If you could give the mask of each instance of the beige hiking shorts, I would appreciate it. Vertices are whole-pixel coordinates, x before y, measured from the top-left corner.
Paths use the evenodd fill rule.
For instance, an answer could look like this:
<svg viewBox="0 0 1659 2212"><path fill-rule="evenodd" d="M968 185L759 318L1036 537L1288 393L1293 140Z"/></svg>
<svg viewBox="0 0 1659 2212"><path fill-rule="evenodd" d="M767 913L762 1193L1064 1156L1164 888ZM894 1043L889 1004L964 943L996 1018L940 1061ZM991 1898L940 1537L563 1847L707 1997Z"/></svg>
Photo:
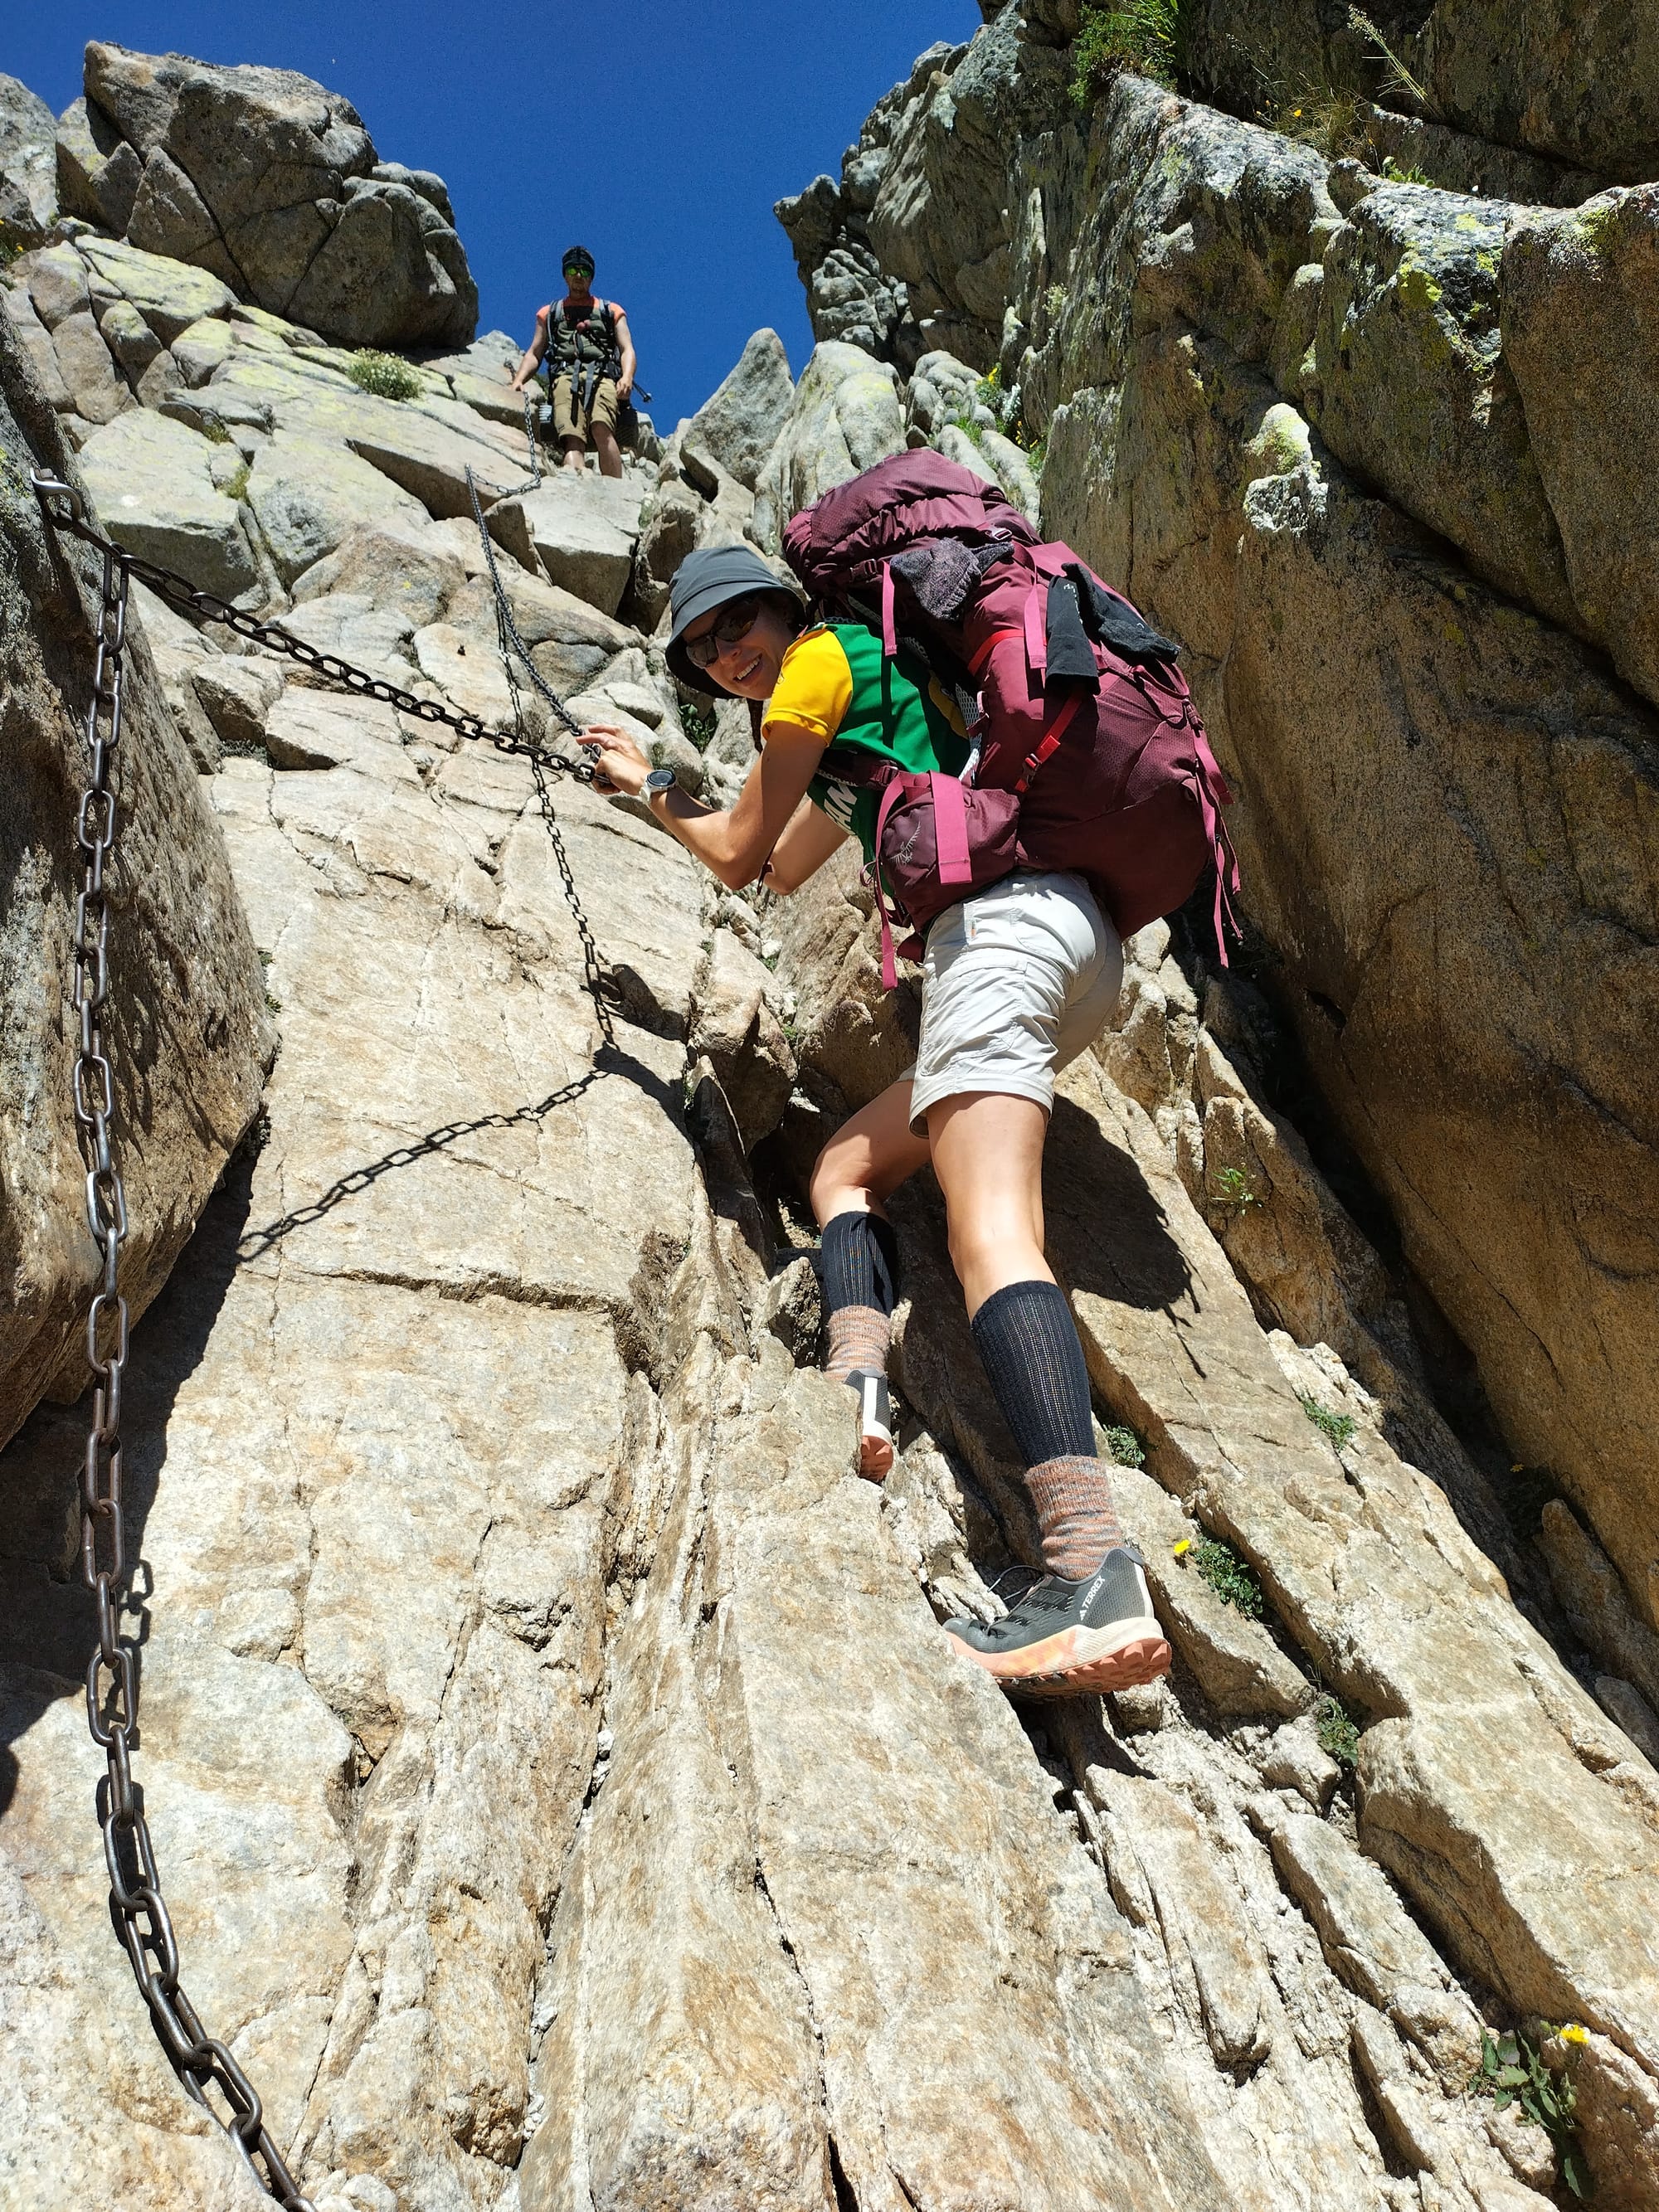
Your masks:
<svg viewBox="0 0 1659 2212"><path fill-rule="evenodd" d="M1021 871L939 915L927 932L923 963L922 1013L912 1103L912 1129L925 1135L927 1109L939 1101L969 1091L1024 1097L1051 1110L1057 1073L1082 1053L1115 1016L1122 980L1122 950L1115 927L1100 910L1083 878L1074 873Z"/></svg>
<svg viewBox="0 0 1659 2212"><path fill-rule="evenodd" d="M561 441L578 439L590 442L594 425L602 425L616 432L621 410L615 379L601 377L594 389L591 414L573 395L571 376L561 375L555 380L551 396L556 434ZM580 385L586 390L586 379L585 372Z"/></svg>

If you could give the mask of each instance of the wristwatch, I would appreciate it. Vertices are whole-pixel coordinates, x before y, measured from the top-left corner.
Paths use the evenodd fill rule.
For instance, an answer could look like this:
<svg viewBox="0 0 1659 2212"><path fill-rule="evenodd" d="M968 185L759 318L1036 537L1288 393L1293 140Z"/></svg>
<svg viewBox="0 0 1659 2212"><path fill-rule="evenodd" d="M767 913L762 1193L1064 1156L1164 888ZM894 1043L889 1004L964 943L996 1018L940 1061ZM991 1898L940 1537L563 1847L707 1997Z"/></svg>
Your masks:
<svg viewBox="0 0 1659 2212"><path fill-rule="evenodd" d="M648 772L642 783L641 793L648 803L651 797L668 791L676 786L677 781L675 771L670 767L657 767Z"/></svg>

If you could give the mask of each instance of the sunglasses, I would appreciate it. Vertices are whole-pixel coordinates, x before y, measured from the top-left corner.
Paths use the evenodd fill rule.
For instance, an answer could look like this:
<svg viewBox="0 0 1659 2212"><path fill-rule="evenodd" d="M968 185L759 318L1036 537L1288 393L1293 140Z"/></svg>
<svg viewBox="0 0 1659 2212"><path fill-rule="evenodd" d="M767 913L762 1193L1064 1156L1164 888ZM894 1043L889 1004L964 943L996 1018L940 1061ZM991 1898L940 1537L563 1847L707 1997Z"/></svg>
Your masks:
<svg viewBox="0 0 1659 2212"><path fill-rule="evenodd" d="M757 594L739 598L721 611L709 632L684 642L687 659L697 668L707 669L726 651L749 634L762 611L763 599Z"/></svg>

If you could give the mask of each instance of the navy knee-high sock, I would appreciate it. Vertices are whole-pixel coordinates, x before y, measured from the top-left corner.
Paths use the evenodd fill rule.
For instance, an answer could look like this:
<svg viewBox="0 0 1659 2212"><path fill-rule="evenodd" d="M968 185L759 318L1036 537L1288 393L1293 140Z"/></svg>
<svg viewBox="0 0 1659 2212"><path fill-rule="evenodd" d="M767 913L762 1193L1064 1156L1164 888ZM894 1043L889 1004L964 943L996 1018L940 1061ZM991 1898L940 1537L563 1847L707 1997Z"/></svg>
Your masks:
<svg viewBox="0 0 1659 2212"><path fill-rule="evenodd" d="M858 1370L886 1371L890 1318L896 1300L897 1243L890 1223L867 1212L850 1211L834 1217L823 1229L822 1269L829 1347L825 1371L841 1379Z"/></svg>
<svg viewBox="0 0 1659 2212"><path fill-rule="evenodd" d="M1124 1541L1105 1465L1096 1454L1086 1365L1065 1293L1051 1282L1035 1279L1005 1285L985 1301L972 1319L972 1334L997 1400L1026 1464L1026 1482L1036 1512L1046 1566L1054 1573L1075 1581L1091 1574L1110 1547Z"/></svg>

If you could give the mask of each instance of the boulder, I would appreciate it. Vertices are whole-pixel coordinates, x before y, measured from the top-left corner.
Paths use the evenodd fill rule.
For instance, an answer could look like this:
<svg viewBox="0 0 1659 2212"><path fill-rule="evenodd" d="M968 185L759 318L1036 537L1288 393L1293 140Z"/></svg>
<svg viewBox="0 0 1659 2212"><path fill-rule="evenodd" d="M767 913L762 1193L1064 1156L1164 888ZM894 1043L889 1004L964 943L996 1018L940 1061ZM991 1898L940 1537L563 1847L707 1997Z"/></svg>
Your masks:
<svg viewBox="0 0 1659 2212"><path fill-rule="evenodd" d="M1659 367L1659 185L1606 193L1573 211L1516 218L1503 250L1503 334L1504 354L1523 408L1531 450L1559 533L1565 568L1583 628L1602 642L1620 672L1650 700L1659 702L1659 611L1651 586L1659 536L1647 488L1659 459L1659 434L1647 397Z"/></svg>
<svg viewBox="0 0 1659 2212"><path fill-rule="evenodd" d="M776 1127L794 1084L795 1061L774 1006L778 992L766 967L727 929L718 929L697 978L690 1044L693 1052L707 1055L730 1104L746 1152Z"/></svg>
<svg viewBox="0 0 1659 2212"><path fill-rule="evenodd" d="M626 477L612 482L584 471L580 475L558 470L549 476L539 489L501 501L490 509L489 522L491 535L524 566L543 572L552 584L585 600L608 616L615 616L628 588L640 526L641 487Z"/></svg>
<svg viewBox="0 0 1659 2212"><path fill-rule="evenodd" d="M283 582L290 583L319 562L360 528L416 526L427 520L426 511L413 495L400 489L379 469L348 448L296 431L279 430L255 456L248 480L247 502Z"/></svg>
<svg viewBox="0 0 1659 2212"><path fill-rule="evenodd" d="M83 97L73 102L58 119L56 133L57 185L63 213L118 234L126 230L144 167L140 157L96 102Z"/></svg>
<svg viewBox="0 0 1659 2212"><path fill-rule="evenodd" d="M1573 0L1541 0L1518 17L1491 0L1437 0L1407 51L1407 63L1424 84L1427 100L1443 119L1480 137L1523 148L1607 178L1626 182L1652 179L1659 169L1659 28L1650 13L1581 7Z"/></svg>
<svg viewBox="0 0 1659 2212"><path fill-rule="evenodd" d="M45 1391L77 1395L86 1374L82 1331L97 1251L84 1227L84 1176L70 1102L70 936L81 873L74 843L75 808L85 773L79 713L89 681L100 565L70 539L48 540L31 497L8 495L0 524L0 625L9 731L0 850L0 1178L6 1227L0 1246L0 1434L9 1437ZM117 1145L131 1226L122 1259L122 1288L137 1316L157 1293L258 1105L267 1048L259 970L217 831L173 725L138 617L130 617L123 738L115 773L120 832L110 942L112 998L104 1022L114 1073ZM79 479L7 322L0 318L0 435L17 461Z"/></svg>
<svg viewBox="0 0 1659 2212"><path fill-rule="evenodd" d="M906 441L897 373L853 345L825 341L816 347L796 387L789 414L759 483L753 532L765 550L777 551L784 526L793 514L834 485L904 448Z"/></svg>
<svg viewBox="0 0 1659 2212"><path fill-rule="evenodd" d="M259 572L236 498L218 489L213 473L214 459L222 450L186 426L145 409L132 409L94 434L82 448L82 463L86 480L112 538L130 550L186 576L198 587L233 600L255 587Z"/></svg>
<svg viewBox="0 0 1659 2212"><path fill-rule="evenodd" d="M124 234L136 247L210 270L240 297L349 346L465 345L476 327L477 295L441 179L380 161L368 131L350 103L298 73L253 66L217 67L174 55L149 56L94 40L86 50L86 100L58 127L59 186L67 209Z"/></svg>
<svg viewBox="0 0 1659 2212"><path fill-rule="evenodd" d="M775 331L763 329L751 335L733 369L691 419L683 435L750 492L756 489L759 475L787 418L793 396L793 385L782 343Z"/></svg>
<svg viewBox="0 0 1659 2212"><path fill-rule="evenodd" d="M55 123L51 109L17 79L0 72L0 243L30 247L40 242L56 218L58 204L55 146Z"/></svg>
<svg viewBox="0 0 1659 2212"><path fill-rule="evenodd" d="M1500 277L1513 211L1498 204L1401 185L1380 185L1354 205L1325 250L1318 324L1305 384L1310 416L1331 450L1402 507L1458 545L1478 573L1560 623L1582 626L1563 554L1562 534L1540 470L1534 409L1523 400L1500 326Z"/></svg>

